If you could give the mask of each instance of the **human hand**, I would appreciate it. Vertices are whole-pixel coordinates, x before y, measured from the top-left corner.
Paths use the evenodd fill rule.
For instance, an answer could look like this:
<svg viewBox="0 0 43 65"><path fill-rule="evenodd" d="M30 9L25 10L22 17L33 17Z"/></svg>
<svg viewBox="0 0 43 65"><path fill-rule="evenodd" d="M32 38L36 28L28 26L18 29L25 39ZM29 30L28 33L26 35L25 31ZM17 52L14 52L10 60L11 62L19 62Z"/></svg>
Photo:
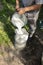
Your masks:
<svg viewBox="0 0 43 65"><path fill-rule="evenodd" d="M25 13L25 8L19 8L19 11L18 12L20 15Z"/></svg>

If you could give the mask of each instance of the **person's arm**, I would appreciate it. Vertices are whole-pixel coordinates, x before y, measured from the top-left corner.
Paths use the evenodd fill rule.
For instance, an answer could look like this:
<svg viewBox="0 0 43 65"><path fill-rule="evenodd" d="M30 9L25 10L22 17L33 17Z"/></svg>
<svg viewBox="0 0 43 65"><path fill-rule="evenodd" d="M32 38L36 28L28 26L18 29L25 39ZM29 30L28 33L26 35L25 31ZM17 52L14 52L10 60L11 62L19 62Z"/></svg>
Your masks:
<svg viewBox="0 0 43 65"><path fill-rule="evenodd" d="M18 13L20 14L24 14L25 12L30 11L37 10L41 8L41 4L36 4L38 5L33 5L28 7L20 8Z"/></svg>
<svg viewBox="0 0 43 65"><path fill-rule="evenodd" d="M23 8L26 10L24 11L29 11L36 10L40 9L41 5L42 4L36 4L38 5L34 5L27 7Z"/></svg>
<svg viewBox="0 0 43 65"><path fill-rule="evenodd" d="M19 7L19 0L16 0L16 8L18 11Z"/></svg>
<svg viewBox="0 0 43 65"><path fill-rule="evenodd" d="M16 5L19 5L19 0L16 0Z"/></svg>

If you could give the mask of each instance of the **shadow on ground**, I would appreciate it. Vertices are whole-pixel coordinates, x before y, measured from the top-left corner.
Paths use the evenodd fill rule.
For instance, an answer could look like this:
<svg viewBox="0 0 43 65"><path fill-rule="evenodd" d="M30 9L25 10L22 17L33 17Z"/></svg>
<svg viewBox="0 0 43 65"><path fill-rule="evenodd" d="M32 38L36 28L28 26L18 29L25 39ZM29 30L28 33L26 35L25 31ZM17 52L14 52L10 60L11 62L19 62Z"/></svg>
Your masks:
<svg viewBox="0 0 43 65"><path fill-rule="evenodd" d="M41 63L42 58L43 46L43 31L40 31L39 29L37 30L36 31L32 38L31 39L31 40L28 39L26 47L21 51L22 60L25 65L42 65L42 61Z"/></svg>

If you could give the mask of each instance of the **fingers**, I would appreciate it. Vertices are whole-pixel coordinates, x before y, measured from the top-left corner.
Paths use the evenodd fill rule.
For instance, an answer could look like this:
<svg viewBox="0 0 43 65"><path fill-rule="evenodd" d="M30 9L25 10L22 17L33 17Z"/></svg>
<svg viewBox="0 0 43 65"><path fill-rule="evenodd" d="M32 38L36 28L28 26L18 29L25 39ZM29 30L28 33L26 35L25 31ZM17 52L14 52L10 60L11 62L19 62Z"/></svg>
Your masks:
<svg viewBox="0 0 43 65"><path fill-rule="evenodd" d="M24 8L20 8L18 12L20 14L24 14L25 12Z"/></svg>

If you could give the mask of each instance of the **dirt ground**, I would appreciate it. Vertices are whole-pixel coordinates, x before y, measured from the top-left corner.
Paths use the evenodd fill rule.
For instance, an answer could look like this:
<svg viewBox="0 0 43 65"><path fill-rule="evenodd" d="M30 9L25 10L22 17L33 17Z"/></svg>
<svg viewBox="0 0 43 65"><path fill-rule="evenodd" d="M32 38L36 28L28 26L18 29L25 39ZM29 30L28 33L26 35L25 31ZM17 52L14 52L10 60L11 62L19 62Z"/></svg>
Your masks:
<svg viewBox="0 0 43 65"><path fill-rule="evenodd" d="M18 57L15 52L15 50L12 44L11 48L10 46L6 47L3 45L1 46L0 47L0 65L23 65L23 64Z"/></svg>

